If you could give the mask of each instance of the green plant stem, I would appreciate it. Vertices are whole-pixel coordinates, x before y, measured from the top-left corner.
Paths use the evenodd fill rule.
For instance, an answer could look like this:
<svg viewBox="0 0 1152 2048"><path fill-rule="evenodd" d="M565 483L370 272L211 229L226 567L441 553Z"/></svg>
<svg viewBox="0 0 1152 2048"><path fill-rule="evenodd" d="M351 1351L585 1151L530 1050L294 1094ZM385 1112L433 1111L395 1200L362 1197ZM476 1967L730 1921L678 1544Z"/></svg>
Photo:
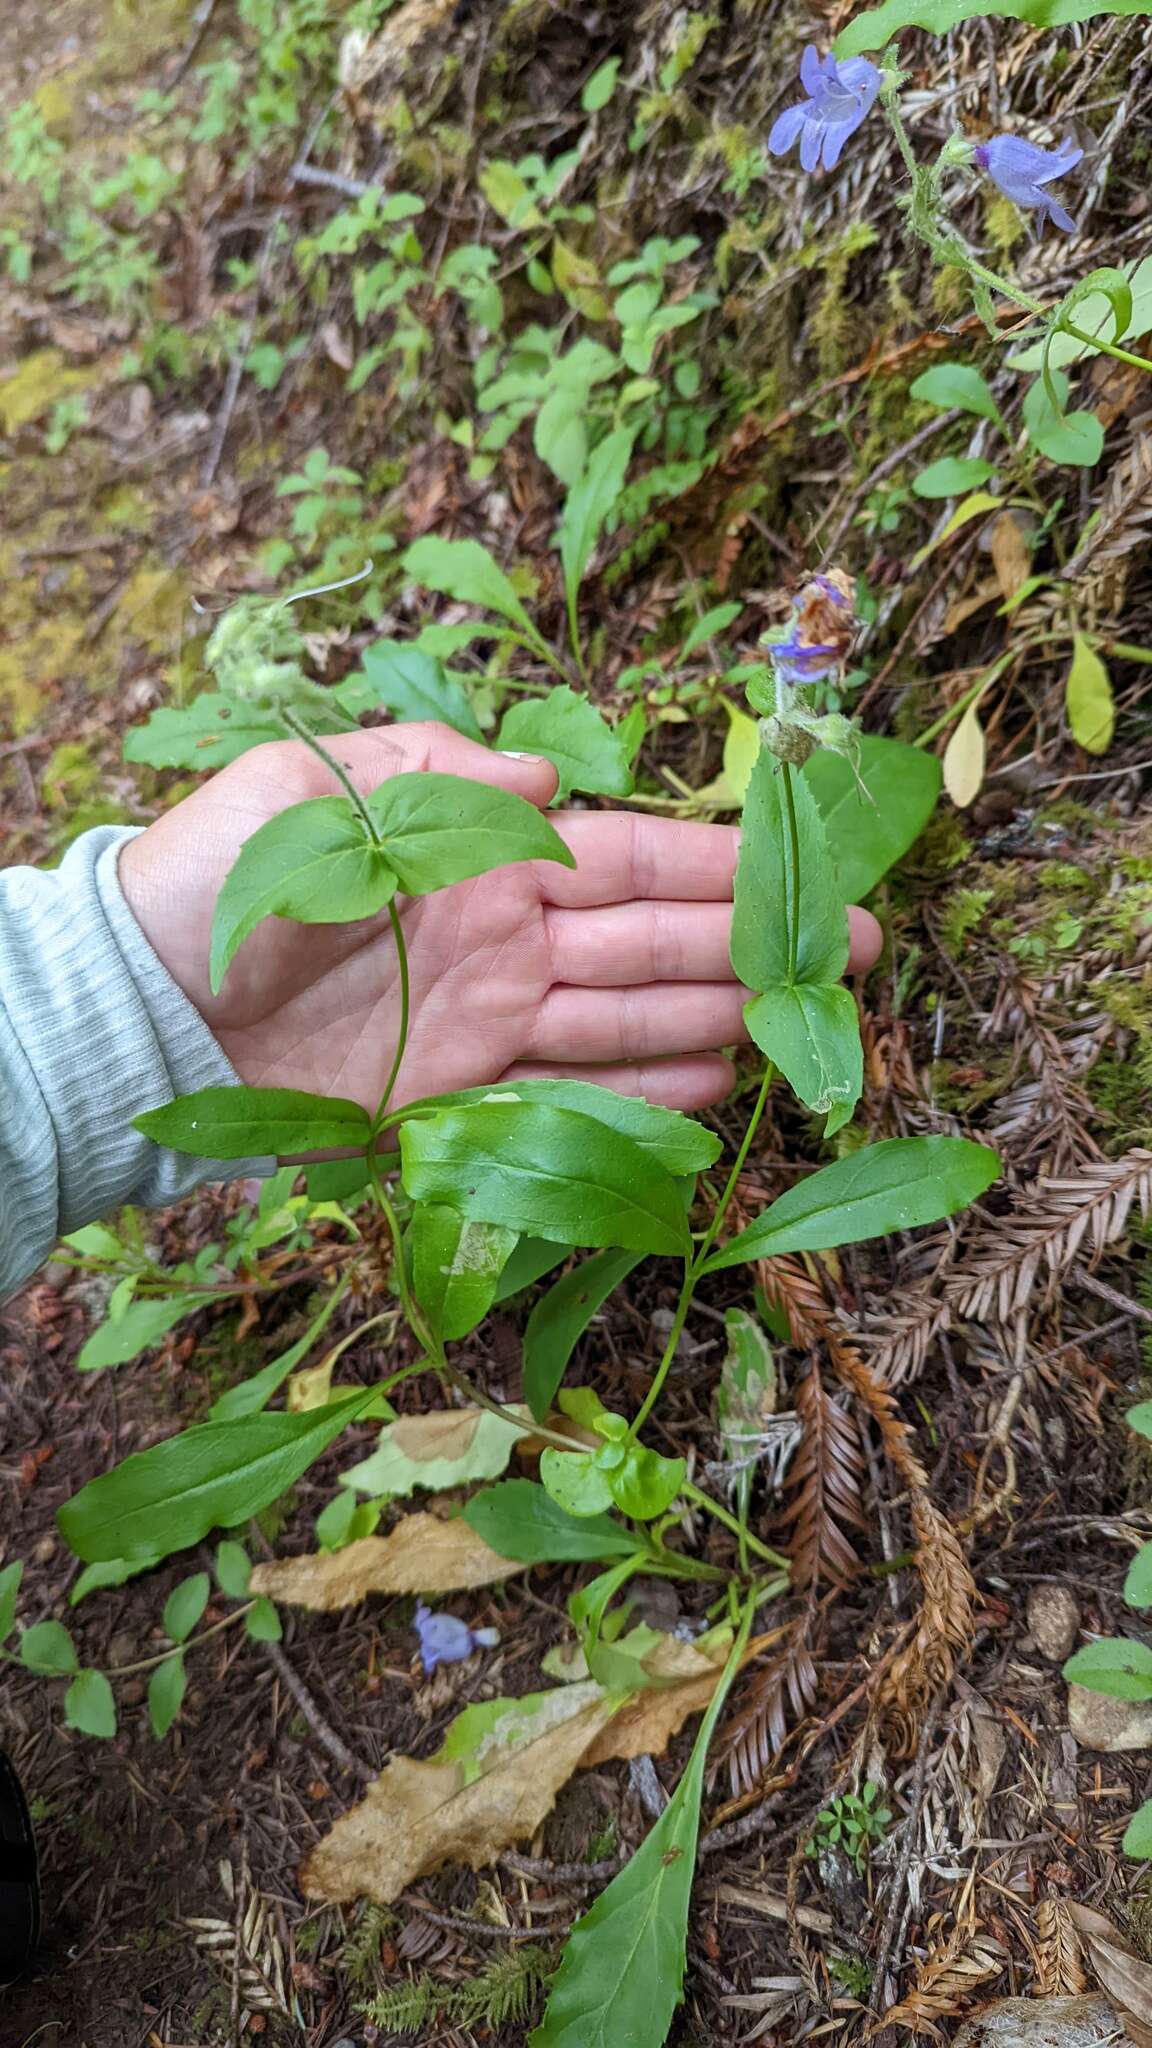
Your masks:
<svg viewBox="0 0 1152 2048"><path fill-rule="evenodd" d="M919 749L929 745L973 704L978 701L1011 663L1021 657L1034 642L1025 640L1002 655L974 682L966 692L921 734L912 743Z"/></svg>
<svg viewBox="0 0 1152 2048"><path fill-rule="evenodd" d="M168 1661L174 1656L191 1650L243 1619L258 1603L253 1598L232 1611L221 1620L183 1643L177 1644L171 1649L148 1658L120 1666L111 1667L106 1675L110 1678L122 1678L153 1669Z"/></svg>
<svg viewBox="0 0 1152 2048"><path fill-rule="evenodd" d="M567 593L567 614L570 642L581 679L587 688L589 680L588 672L583 652L579 628L577 591L573 589Z"/></svg>
<svg viewBox="0 0 1152 2048"><path fill-rule="evenodd" d="M303 742L327 767L337 780L357 812L372 844L379 849L382 844L375 824L360 793L356 789L343 766L297 716L290 709L282 708L278 715L282 724L297 738Z"/></svg>
<svg viewBox="0 0 1152 2048"><path fill-rule="evenodd" d="M733 1533L740 1536L743 1526L738 1519L712 1497L705 1493L692 1482L686 1481L680 1490L684 1498L691 1501L694 1506L710 1514ZM791 1568L790 1560L766 1546L749 1531L743 1529L748 1546L756 1555L787 1573Z"/></svg>
<svg viewBox="0 0 1152 2048"><path fill-rule="evenodd" d="M736 1188L765 1107L775 1070L769 1062L765 1068L754 1108L725 1187L708 1226L692 1259L687 1263L679 1300L663 1353L644 1401L630 1428L628 1440L634 1440L654 1407L671 1367L701 1272Z"/></svg>
<svg viewBox="0 0 1152 2048"><path fill-rule="evenodd" d="M406 1048L410 1022L410 974L408 954L399 914L393 898L389 903L388 910L399 965L401 1007L397 1042L391 1068L372 1122L372 1143L378 1134L398 1077Z"/></svg>
<svg viewBox="0 0 1152 2048"><path fill-rule="evenodd" d="M790 850L790 886L787 910L789 925L789 982L795 983L797 976L800 923L800 858L798 825L791 767L787 760L780 763L785 809L788 822Z"/></svg>

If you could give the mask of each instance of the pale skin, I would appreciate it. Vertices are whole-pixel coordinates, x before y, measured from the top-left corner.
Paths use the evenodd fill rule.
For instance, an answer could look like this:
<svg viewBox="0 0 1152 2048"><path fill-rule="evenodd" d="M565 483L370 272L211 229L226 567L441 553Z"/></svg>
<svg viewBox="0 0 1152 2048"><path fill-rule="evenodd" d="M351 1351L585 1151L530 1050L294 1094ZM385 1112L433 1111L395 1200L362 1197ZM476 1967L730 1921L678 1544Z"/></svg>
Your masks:
<svg viewBox="0 0 1152 2048"><path fill-rule="evenodd" d="M686 1111L703 1109L728 1093L735 1071L722 1049L742 1042L745 990L732 975L727 951L738 831L620 810L552 814L577 863L575 869L544 861L513 865L399 906L412 976L410 1035L392 1106L432 1094L524 1076L573 1076ZM270 917L244 942L217 997L208 979L210 930L219 887L246 837L291 803L338 792L332 773L302 742L287 741L254 748L125 846L118 867L123 894L156 954L207 1022L244 1083L351 1097L374 1111L388 1078L399 1029L400 999L395 945L387 915L353 925L307 925ZM437 724L414 724L341 736L324 742L362 794L393 775L430 769L501 786L543 809L555 793L556 772L547 761L496 754ZM880 927L867 911L851 909L852 972L869 968L880 950Z"/></svg>

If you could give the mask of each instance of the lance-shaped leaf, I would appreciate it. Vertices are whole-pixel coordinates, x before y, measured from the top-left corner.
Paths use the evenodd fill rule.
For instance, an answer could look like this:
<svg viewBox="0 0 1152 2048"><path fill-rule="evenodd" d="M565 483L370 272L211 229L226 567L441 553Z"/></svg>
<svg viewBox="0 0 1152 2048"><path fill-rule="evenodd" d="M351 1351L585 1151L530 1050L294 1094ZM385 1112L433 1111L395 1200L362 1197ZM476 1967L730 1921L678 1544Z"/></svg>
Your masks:
<svg viewBox="0 0 1152 2048"><path fill-rule="evenodd" d="M817 803L810 787L798 777L791 778L796 820L799 881L797 952L793 963L788 934L793 911L791 823L786 804L781 766L768 751L762 751L753 770L745 806L740 853L735 883L731 951L733 968L745 985L758 992L794 982L817 984L836 982L847 966L849 943L847 917L836 873L827 856L827 843Z"/></svg>
<svg viewBox="0 0 1152 2048"><path fill-rule="evenodd" d="M468 1589L495 1583L525 1568L525 1561L502 1555L461 1516L446 1521L428 1512L406 1515L388 1535L360 1538L335 1551L328 1550L257 1565L251 1572L250 1589L253 1593L316 1611L334 1611L358 1603L369 1595L429 1594Z"/></svg>
<svg viewBox="0 0 1152 2048"><path fill-rule="evenodd" d="M364 1148L371 1137L371 1121L364 1107L349 1100L277 1088L209 1087L136 1117L134 1126L159 1145L217 1160L300 1153L332 1148Z"/></svg>
<svg viewBox="0 0 1152 2048"><path fill-rule="evenodd" d="M751 1038L780 1071L801 1101L818 1112L830 1114L829 1136L847 1120L860 1096L863 1078L863 1060L856 1004L849 990L839 984L796 983L768 989L746 1006L744 1016Z"/></svg>
<svg viewBox="0 0 1152 2048"><path fill-rule="evenodd" d="M402 567L412 579L427 588L500 615L531 639L539 638L510 580L486 549L474 540L447 540L428 535L411 545L402 559Z"/></svg>
<svg viewBox="0 0 1152 2048"><path fill-rule="evenodd" d="M480 1323L492 1305L503 1269L518 1240L516 1232L501 1225L465 1219L456 1211L440 1204L428 1204L416 1209L412 1225L412 1266L415 1295L433 1330L445 1342L460 1340Z"/></svg>
<svg viewBox="0 0 1152 2048"><path fill-rule="evenodd" d="M884 4L856 16L835 40L834 52L838 59L884 48L904 27L920 27L940 37L975 15L973 0L884 0ZM1129 17L1146 13L1146 0L980 0L979 15L1024 21L1048 31L1067 24L1108 16Z"/></svg>
<svg viewBox="0 0 1152 2048"><path fill-rule="evenodd" d="M723 1148L720 1139L706 1126L676 1111L590 1083L567 1078L516 1079L433 1099L433 1106L448 1107L484 1101L513 1100L576 1111L626 1136L675 1175L692 1175L715 1163Z"/></svg>
<svg viewBox="0 0 1152 2048"><path fill-rule="evenodd" d="M560 530L560 553L570 614L574 609L580 583L606 522L619 501L632 450L634 434L620 428L607 436L594 450L584 472L568 494Z"/></svg>
<svg viewBox="0 0 1152 2048"><path fill-rule="evenodd" d="M526 1479L511 1479L477 1493L463 1508L463 1519L493 1549L526 1564L546 1562L593 1561L635 1555L643 1541L610 1516L576 1517L567 1514L542 1486Z"/></svg>
<svg viewBox="0 0 1152 2048"><path fill-rule="evenodd" d="M552 1405L577 1342L609 1296L641 1260L641 1253L607 1249L584 1261L562 1276L534 1306L525 1328L523 1344L524 1390L533 1415L542 1420Z"/></svg>

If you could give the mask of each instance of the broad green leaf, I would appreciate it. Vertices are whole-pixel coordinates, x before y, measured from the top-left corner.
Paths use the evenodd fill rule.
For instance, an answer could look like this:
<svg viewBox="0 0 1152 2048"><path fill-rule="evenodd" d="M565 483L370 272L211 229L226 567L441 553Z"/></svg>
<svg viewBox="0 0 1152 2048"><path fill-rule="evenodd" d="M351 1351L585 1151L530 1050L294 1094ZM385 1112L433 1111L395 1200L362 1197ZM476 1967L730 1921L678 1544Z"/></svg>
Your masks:
<svg viewBox="0 0 1152 2048"><path fill-rule="evenodd" d="M1057 381L1057 367L1053 360L1053 345L1058 335L1075 326L1082 333L1089 333L1079 316L1082 308L1103 296L1108 305L1112 320L1112 340L1117 341L1129 331L1134 316L1135 304L1132 282L1124 271L1115 267L1101 267L1077 281L1051 316L1048 332L1044 340L1041 364L1042 379L1052 405L1058 413L1066 410L1066 401L1061 398Z"/></svg>
<svg viewBox="0 0 1152 2048"><path fill-rule="evenodd" d="M1094 465L1100 458L1104 443L1104 429L1099 419L1092 412L1056 410L1042 377L1031 385L1024 399L1022 410L1023 423L1034 446L1051 461L1086 467ZM1068 381L1059 371L1051 373L1050 382L1054 383L1062 407L1067 405Z"/></svg>
<svg viewBox="0 0 1152 2048"><path fill-rule="evenodd" d="M372 1390L361 1390L326 1407L297 1414L261 1414L226 1423L202 1423L124 1460L112 1471L89 1483L58 1511L58 1526L75 1554L85 1561L138 1556L156 1559L199 1542L214 1526L232 1527L260 1511L287 1490L345 1428L367 1410L377 1398Z"/></svg>
<svg viewBox="0 0 1152 2048"><path fill-rule="evenodd" d="M605 524L620 499L633 445L633 433L619 428L604 439L592 453L585 472L568 494L558 535L566 595L570 613L574 611L580 584Z"/></svg>
<svg viewBox="0 0 1152 2048"><path fill-rule="evenodd" d="M443 1099L443 1107L486 1101L512 1099L542 1106L574 1110L626 1136L675 1175L692 1175L715 1163L723 1148L720 1140L703 1125L678 1112L586 1082L569 1079L520 1079L462 1092Z"/></svg>
<svg viewBox="0 0 1152 2048"><path fill-rule="evenodd" d="M429 1320L433 1332L446 1342L463 1338L481 1322L492 1305L500 1275L516 1243L518 1233L499 1225L464 1218L455 1210L437 1203L416 1208L411 1225L413 1280L417 1300Z"/></svg>
<svg viewBox="0 0 1152 2048"><path fill-rule="evenodd" d="M575 789L618 797L630 796L634 786L631 768L620 739L589 698L558 684L543 698L521 700L504 714L496 744L503 751L522 751L542 756L555 764L560 778L555 802L563 801Z"/></svg>
<svg viewBox="0 0 1152 2048"><path fill-rule="evenodd" d="M245 1632L249 1639L258 1642L279 1642L283 1635L283 1628L277 1609L271 1600L265 1597L259 1597L245 1617Z"/></svg>
<svg viewBox="0 0 1152 2048"><path fill-rule="evenodd" d="M987 482L994 474L994 465L982 458L966 458L946 457L926 466L912 478L912 490L925 499L944 499L972 491Z"/></svg>
<svg viewBox="0 0 1152 2048"><path fill-rule="evenodd" d="M440 1493L474 1481L493 1478L504 1472L518 1441L531 1434L532 1421L528 1410L521 1407L517 1424L489 1411L475 1407L431 1412L404 1417L382 1428L372 1454L341 1475L341 1485L371 1497L404 1498L418 1488Z"/></svg>
<svg viewBox="0 0 1152 2048"><path fill-rule="evenodd" d="M624 1448L622 1460L605 1472L613 1502L630 1518L642 1521L653 1520L668 1509L682 1488L687 1472L686 1461L682 1458L668 1458L642 1445L634 1443ZM622 1447L609 1444L597 1455L603 1469L613 1452Z"/></svg>
<svg viewBox="0 0 1152 2048"><path fill-rule="evenodd" d="M527 1563L590 1561L634 1555L640 1547L639 1540L609 1516L570 1517L542 1486L526 1479L511 1479L480 1491L464 1507L463 1516L475 1533L499 1555Z"/></svg>
<svg viewBox="0 0 1152 2048"><path fill-rule="evenodd" d="M22 1561L18 1560L0 1569L0 1643L4 1642L14 1626L19 1592L24 1569Z"/></svg>
<svg viewBox="0 0 1152 2048"><path fill-rule="evenodd" d="M587 81L581 93L581 104L584 111L591 114L599 111L609 103L615 90L622 60L613 56L601 64Z"/></svg>
<svg viewBox="0 0 1152 2048"><path fill-rule="evenodd" d="M811 787L796 776L792 778L798 838L799 888L799 944L793 972L788 939L792 872L790 831L781 766L768 751L762 751L754 768L745 805L740 853L735 882L731 956L736 975L751 989L759 991L790 982L836 982L848 963L848 921L837 875L829 859L824 827Z"/></svg>
<svg viewBox="0 0 1152 2048"><path fill-rule="evenodd" d="M1122 1841L1122 1850L1125 1855L1142 1860L1152 1859L1152 1800L1148 1800L1140 1807L1129 1823Z"/></svg>
<svg viewBox="0 0 1152 2048"><path fill-rule="evenodd" d="M471 539L447 540L428 535L411 545L402 559L402 568L416 583L462 602L472 604L505 618L521 632L538 642L538 636L508 576L481 544Z"/></svg>
<svg viewBox="0 0 1152 2048"><path fill-rule="evenodd" d="M583 396L559 386L550 392L536 417L533 433L533 444L536 452L562 484L570 488L577 482L587 463L588 446Z"/></svg>
<svg viewBox="0 0 1152 2048"><path fill-rule="evenodd" d="M148 1707L153 1734L157 1740L163 1739L176 1719L182 1705L186 1689L186 1672L183 1653L176 1653L156 1668L151 1677L148 1688Z"/></svg>
<svg viewBox="0 0 1152 2048"><path fill-rule="evenodd" d="M1064 1665L1063 1674L1067 1681L1077 1683L1094 1692L1126 1701L1144 1701L1152 1699L1152 1650L1144 1643L1127 1639L1102 1639L1089 1644L1075 1653Z"/></svg>
<svg viewBox="0 0 1152 2048"><path fill-rule="evenodd" d="M127 1363L155 1345L182 1318L202 1306L208 1297L188 1293L183 1296L139 1299L129 1302L119 1315L104 1322L87 1339L76 1360L77 1370L87 1372Z"/></svg>
<svg viewBox="0 0 1152 2048"><path fill-rule="evenodd" d="M910 385L909 396L915 400L929 403L943 410L955 408L1003 425L999 409L982 373L972 365L952 362L934 364Z"/></svg>
<svg viewBox="0 0 1152 2048"><path fill-rule="evenodd" d="M590 1451L563 1452L548 1445L541 1454L540 1468L541 1480L550 1497L569 1515L579 1517L599 1516L614 1504L608 1476L597 1466L597 1453Z"/></svg>
<svg viewBox="0 0 1152 2048"><path fill-rule="evenodd" d="M216 1576L221 1589L229 1598L242 1599L247 1596L251 1571L251 1563L242 1545L234 1540L225 1539L218 1544L216 1554Z"/></svg>
<svg viewBox="0 0 1152 2048"><path fill-rule="evenodd" d="M715 1270L749 1260L801 1251L821 1251L937 1221L976 1200L998 1176L1001 1162L991 1149L964 1139L931 1136L880 1141L826 1166L776 1199L747 1230L709 1259L704 1270Z"/></svg>
<svg viewBox="0 0 1152 2048"><path fill-rule="evenodd" d="M183 768L210 771L224 766L255 746L284 738L283 730L273 717L214 691L203 691L186 707L165 706L153 711L145 724L128 730L122 750L126 761L159 769ZM326 729L324 721L310 720L319 733ZM332 723L337 728L345 723L338 717Z"/></svg>
<svg viewBox="0 0 1152 2048"><path fill-rule="evenodd" d="M317 1162L303 1169L308 1198L314 1203L350 1204L370 1187L370 1175L366 1160L362 1155L355 1158L337 1159Z"/></svg>
<svg viewBox="0 0 1152 2048"><path fill-rule="evenodd" d="M942 778L948 795L958 808L967 808L975 799L983 784L986 762L986 738L979 716L980 697L976 697L967 708L949 738L942 761Z"/></svg>
<svg viewBox="0 0 1152 2048"><path fill-rule="evenodd" d="M550 1241L523 1236L518 1242L500 1277L494 1299L496 1304L502 1303L531 1286L564 1260L569 1248Z"/></svg>
<svg viewBox="0 0 1152 2048"><path fill-rule="evenodd" d="M833 50L838 59L884 48L903 28L918 27L940 37L975 16L1021 20L1048 31L1067 24L1110 16L1132 17L1147 13L1147 0L981 0L977 8L973 0L884 0L884 4L855 17L836 39Z"/></svg>
<svg viewBox="0 0 1152 2048"><path fill-rule="evenodd" d="M78 1668L78 1658L71 1634L62 1624L53 1620L46 1620L26 1628L19 1639L18 1652L20 1660L25 1668L39 1675L58 1676L75 1672Z"/></svg>
<svg viewBox="0 0 1152 2048"><path fill-rule="evenodd" d="M208 1421L219 1422L231 1420L260 1411L302 1362L327 1324L346 1291L342 1281L333 1290L300 1339L287 1350L274 1358L256 1374L228 1389L214 1402L208 1413Z"/></svg>
<svg viewBox="0 0 1152 2048"><path fill-rule="evenodd" d="M480 742L483 735L463 689L430 654L413 644L384 639L365 650L361 669L352 673L334 693L343 707L355 716L371 706L385 705L399 722L430 720L445 723L472 740Z"/></svg>
<svg viewBox="0 0 1152 2048"><path fill-rule="evenodd" d="M856 774L846 758L826 748L818 749L799 772L799 778L813 793L823 821L828 851L835 866L841 891L848 902L860 903L882 877L913 846L932 814L941 788L941 764L927 751L893 740L865 735L860 740Z"/></svg>
<svg viewBox="0 0 1152 2048"><path fill-rule="evenodd" d="M153 1568L157 1560L152 1558L131 1559L113 1559L86 1566L78 1576L69 1593L69 1605L74 1606L94 1591L118 1586Z"/></svg>
<svg viewBox="0 0 1152 2048"><path fill-rule="evenodd" d="M210 1596L211 1582L207 1572L199 1572L182 1581L168 1597L163 1610L162 1623L165 1634L172 1640L181 1644L185 1642L202 1617Z"/></svg>
<svg viewBox="0 0 1152 2048"><path fill-rule="evenodd" d="M662 2048L682 1996L688 1915L695 1864L706 1754L748 1639L747 1616L703 1719L685 1773L665 1809L636 1854L576 1924L567 1942L542 2023L529 2038L529 2048Z"/></svg>
<svg viewBox="0 0 1152 2048"><path fill-rule="evenodd" d="M533 805L511 792L462 777L434 772L397 775L379 786L365 801L383 841L385 855L406 894L422 895L510 864L536 859L553 860L571 869L576 861L551 823Z"/></svg>
<svg viewBox="0 0 1152 2048"><path fill-rule="evenodd" d="M1078 632L1073 639L1073 655L1066 686L1065 710L1072 737L1082 748L1093 754L1104 754L1111 744L1115 726L1115 703L1108 669L1089 641Z"/></svg>
<svg viewBox="0 0 1152 2048"><path fill-rule="evenodd" d="M846 1120L859 1098L863 1082L863 1058L856 1004L849 990L837 983L797 983L768 988L745 1007L745 1021L753 1041L778 1068L801 1101L818 1113L839 1112L836 1128Z"/></svg>
<svg viewBox="0 0 1152 2048"><path fill-rule="evenodd" d="M684 1255L688 1237L682 1189L668 1171L630 1139L577 1111L521 1101L493 1101L439 1113L427 1121L408 1120L400 1131L404 1183L413 1200L445 1202L463 1214L568 1244L592 1246L615 1245L631 1250Z"/></svg>
<svg viewBox="0 0 1152 2048"><path fill-rule="evenodd" d="M64 1718L68 1726L90 1736L107 1739L114 1737L117 1731L117 1715L114 1695L107 1677L99 1670L89 1668L80 1671L68 1686L64 1700Z"/></svg>
<svg viewBox="0 0 1152 2048"><path fill-rule="evenodd" d="M371 1136L371 1121L364 1107L349 1100L284 1089L209 1087L135 1118L135 1127L158 1144L218 1161L274 1154L292 1154L332 1148L365 1148Z"/></svg>
<svg viewBox="0 0 1152 2048"><path fill-rule="evenodd" d="M1128 1425L1139 1434L1152 1439L1152 1400L1135 1405L1126 1412L1125 1419Z"/></svg>
<svg viewBox="0 0 1152 2048"><path fill-rule="evenodd" d="M1132 310L1123 328L1117 328L1117 306L1123 306L1114 283L1115 271L1103 272L1110 280L1108 291L1095 286L1074 306L1073 322L1084 334L1118 342L1127 336L1144 334L1152 325L1152 257L1128 264L1121 273L1132 295ZM1069 365L1093 353L1090 343L1058 331L1008 359L1009 367L1030 372L1041 371L1047 355L1049 370ZM1102 273L1094 271L1080 282L1089 287ZM1076 287L1064 304L1065 314L1070 300L1076 295Z"/></svg>
<svg viewBox="0 0 1152 2048"><path fill-rule="evenodd" d="M610 1294L634 1268L642 1255L636 1252L607 1249L582 1262L560 1278L534 1306L525 1328L523 1344L524 1393L534 1416L541 1421L552 1406L575 1345Z"/></svg>
<svg viewBox="0 0 1152 2048"><path fill-rule="evenodd" d="M1133 1558L1126 1577L1123 1596L1128 1605L1139 1608L1152 1606L1152 1541L1143 1545Z"/></svg>
<svg viewBox="0 0 1152 2048"><path fill-rule="evenodd" d="M739 1519L746 1523L756 1458L766 1426L775 1412L778 1378L771 1344L756 1317L742 1307L729 1307L725 1312L727 1350L716 1392L716 1420L722 1456L734 1467L734 1494Z"/></svg>
<svg viewBox="0 0 1152 2048"><path fill-rule="evenodd" d="M212 929L210 973L213 992L219 991L228 967L244 940L266 918L273 915L309 924L346 923L370 917L381 911L395 893L398 877L380 850L371 843L359 813L349 798L333 796L307 800L278 813L245 841L218 894Z"/></svg>

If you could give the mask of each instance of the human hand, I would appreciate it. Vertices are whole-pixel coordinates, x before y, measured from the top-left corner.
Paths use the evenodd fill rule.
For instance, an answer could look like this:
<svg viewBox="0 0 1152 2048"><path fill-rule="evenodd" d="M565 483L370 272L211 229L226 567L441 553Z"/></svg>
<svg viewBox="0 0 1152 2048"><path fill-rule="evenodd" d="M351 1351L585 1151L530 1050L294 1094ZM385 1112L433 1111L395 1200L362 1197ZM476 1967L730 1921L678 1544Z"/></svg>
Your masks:
<svg viewBox="0 0 1152 2048"><path fill-rule="evenodd" d="M728 945L738 830L623 811L554 814L554 823L576 858L574 871L546 861L510 865L422 898L397 899L412 968L410 1035L392 1103L531 1074L574 1076L686 1111L720 1100L732 1084L733 1065L717 1049L746 1039L741 1013L747 994L731 972ZM335 793L334 778L305 744L287 740L248 751L123 848L118 873L125 898L153 949L211 1029L244 1082L350 1097L374 1110L389 1074L399 1029L400 996L397 958L388 916L328 927L269 917L244 941L217 996L209 984L210 933L218 892L246 837L290 804ZM506 788L542 808L556 791L551 763L493 753L440 725L415 723L335 737L325 743L363 794L395 774L434 769ZM880 950L880 930L869 912L851 910L852 970L869 967Z"/></svg>

